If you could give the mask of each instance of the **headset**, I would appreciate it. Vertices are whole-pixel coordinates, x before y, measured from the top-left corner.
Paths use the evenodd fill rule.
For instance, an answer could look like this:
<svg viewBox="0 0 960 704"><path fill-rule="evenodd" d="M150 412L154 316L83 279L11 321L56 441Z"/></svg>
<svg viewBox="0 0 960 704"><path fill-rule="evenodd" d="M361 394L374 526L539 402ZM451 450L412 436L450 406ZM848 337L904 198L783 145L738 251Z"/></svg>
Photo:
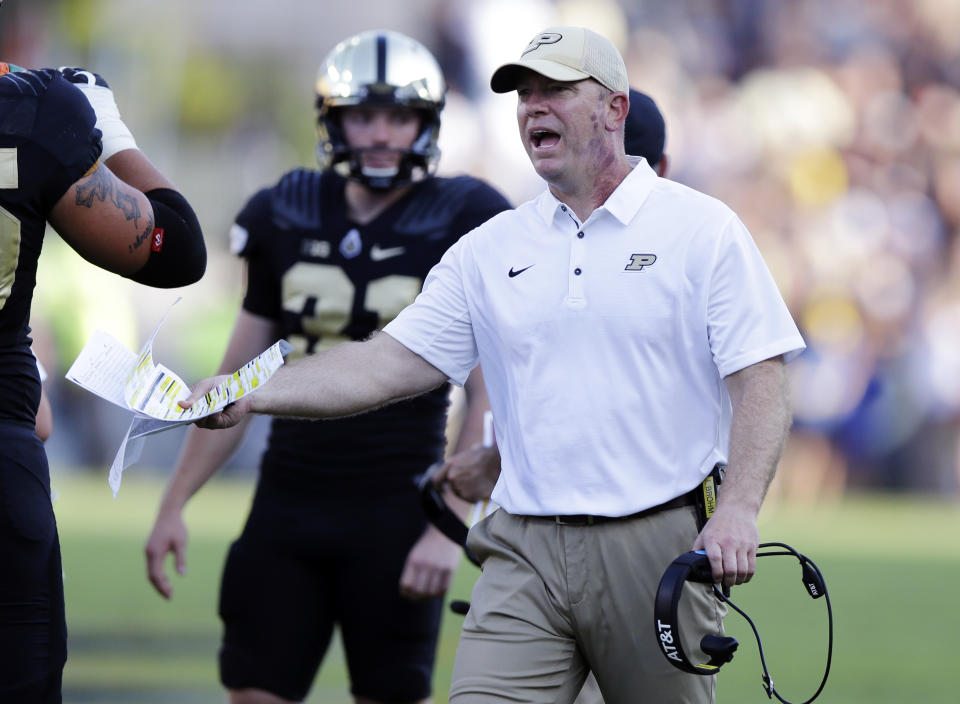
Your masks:
<svg viewBox="0 0 960 704"><path fill-rule="evenodd" d="M775 697L784 704L792 704L776 691L766 663L762 643L756 626L746 613L730 600L728 593L723 593L714 583L709 559L703 549L682 554L667 568L662 577L656 594L654 606L654 631L662 653L672 665L685 672L700 675L715 675L725 663L731 661L739 643L735 638L718 634L705 634L701 640L699 648L711 658L705 663L695 663L690 660L681 641L678 616L678 608L685 581L711 584L715 597L728 605L745 619L751 627L757 642L763 673L763 687L769 699ZM826 683L831 665L833 645L833 618L831 602L822 573L813 561L785 543L769 542L759 544L759 549L778 548L764 552L757 551L757 557L776 556L793 556L801 564L803 585L813 599L824 597L828 616L828 644L825 670L818 688L803 704L810 704L820 695Z"/></svg>

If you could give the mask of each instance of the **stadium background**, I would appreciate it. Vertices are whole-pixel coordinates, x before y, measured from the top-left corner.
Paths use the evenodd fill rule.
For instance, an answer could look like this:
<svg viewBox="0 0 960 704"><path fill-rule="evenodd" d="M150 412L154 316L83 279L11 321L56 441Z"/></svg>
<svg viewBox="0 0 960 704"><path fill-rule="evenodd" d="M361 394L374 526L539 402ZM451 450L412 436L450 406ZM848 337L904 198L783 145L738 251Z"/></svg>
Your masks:
<svg viewBox="0 0 960 704"><path fill-rule="evenodd" d="M221 547L241 520L265 425L259 421L224 473L236 482L208 489L210 506L195 529L193 571L172 605L162 604L148 591L139 550L181 437L176 430L149 440L142 463L128 471L118 501L110 500L104 476L128 421L122 412L67 383L62 376L93 329L102 328L136 350L178 294L183 296L157 338L154 357L189 380L210 374L219 361L238 305L242 279L241 264L227 253L227 229L244 199L294 165L313 165L313 79L317 64L338 39L376 25L415 35L438 55L451 85L441 136L441 173L469 172L489 180L517 204L540 189L516 135L512 97L490 94L485 82L496 64L513 58L536 31L555 23L585 24L613 38L623 50L633 85L654 96L666 117L672 178L722 199L740 213L766 258L811 348L790 369L797 422L764 514L764 538L790 539L767 530L791 530L825 552L854 597L849 607L871 608L879 622L910 612L910 598L945 611L920 614L921 633L888 633L923 645L909 659L915 665L946 654L948 634L960 632L960 618L936 585L957 581L960 551L953 541L960 516L960 248L960 4L954 0L579 0L361 0L344 3L106 0L7 0L0 12L0 58L26 66L81 65L106 75L141 146L192 200L207 234L210 264L204 281L178 292L156 292L95 270L50 236L41 261L33 321L55 415L55 432L49 446L65 553L72 660L67 672L67 701L214 701L190 693L210 686L216 631L213 603ZM930 686L946 677L894 666L870 648L881 642L869 630L852 633L865 669L845 674L872 687L861 701L904 701L907 687ZM205 645L190 653L200 684L193 685L182 664L158 667L157 682L130 684L129 675L193 634ZM878 581L905 589L893 604L877 591ZM138 666L123 659L139 649L148 653ZM878 561L853 570L861 554ZM472 576L465 573L458 584L462 596ZM763 696L753 681L748 700Z"/></svg>

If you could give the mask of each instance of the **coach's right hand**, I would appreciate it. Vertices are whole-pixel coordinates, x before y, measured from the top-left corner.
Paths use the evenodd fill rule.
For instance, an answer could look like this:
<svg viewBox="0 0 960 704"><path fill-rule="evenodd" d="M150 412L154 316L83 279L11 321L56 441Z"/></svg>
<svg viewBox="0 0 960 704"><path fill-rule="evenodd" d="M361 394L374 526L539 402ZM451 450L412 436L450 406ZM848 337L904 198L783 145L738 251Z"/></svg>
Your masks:
<svg viewBox="0 0 960 704"><path fill-rule="evenodd" d="M156 590L165 598L171 598L173 590L165 569L165 562L167 553L173 552L175 561L175 569L181 576L186 574L186 559L187 531L180 509L162 509L157 518L145 548L148 579Z"/></svg>
<svg viewBox="0 0 960 704"><path fill-rule="evenodd" d="M250 401L248 395L227 406L221 411L198 419L194 424L205 429L223 429L231 427L240 422L250 411ZM179 401L179 405L185 409L189 408L217 385L229 379L229 375L220 375L220 376L204 379L199 382L192 388L191 393L186 399Z"/></svg>

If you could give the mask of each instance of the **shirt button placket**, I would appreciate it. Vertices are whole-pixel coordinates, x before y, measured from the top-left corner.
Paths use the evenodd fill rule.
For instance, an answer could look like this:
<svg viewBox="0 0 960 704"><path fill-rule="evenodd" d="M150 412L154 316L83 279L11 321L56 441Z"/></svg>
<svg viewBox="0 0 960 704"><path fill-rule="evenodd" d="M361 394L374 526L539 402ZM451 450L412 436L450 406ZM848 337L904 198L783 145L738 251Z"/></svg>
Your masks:
<svg viewBox="0 0 960 704"><path fill-rule="evenodd" d="M571 255L569 285L569 299L579 301L582 306L585 302L585 298L582 272L583 274L582 263L585 258L585 233L583 229L579 227L576 232L576 237L572 239L571 246Z"/></svg>

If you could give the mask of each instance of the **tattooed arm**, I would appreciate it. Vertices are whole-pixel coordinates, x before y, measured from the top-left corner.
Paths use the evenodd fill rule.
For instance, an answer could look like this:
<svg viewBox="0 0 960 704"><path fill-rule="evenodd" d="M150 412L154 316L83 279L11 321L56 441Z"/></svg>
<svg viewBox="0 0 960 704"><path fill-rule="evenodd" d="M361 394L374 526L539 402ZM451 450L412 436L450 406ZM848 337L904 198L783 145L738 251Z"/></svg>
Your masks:
<svg viewBox="0 0 960 704"><path fill-rule="evenodd" d="M160 173L143 152L138 149L126 149L113 154L104 162L117 177L127 184L145 193L158 188L177 189L164 175Z"/></svg>
<svg viewBox="0 0 960 704"><path fill-rule="evenodd" d="M143 269L150 254L150 237L154 228L154 214L152 205L143 192L119 179L106 165L98 164L95 169L72 185L52 209L49 218L50 223L66 242L88 261L107 270L123 275L128 275ZM141 183L148 189L171 186L161 175L162 181L142 179ZM111 161L118 159L131 150L114 155Z"/></svg>

